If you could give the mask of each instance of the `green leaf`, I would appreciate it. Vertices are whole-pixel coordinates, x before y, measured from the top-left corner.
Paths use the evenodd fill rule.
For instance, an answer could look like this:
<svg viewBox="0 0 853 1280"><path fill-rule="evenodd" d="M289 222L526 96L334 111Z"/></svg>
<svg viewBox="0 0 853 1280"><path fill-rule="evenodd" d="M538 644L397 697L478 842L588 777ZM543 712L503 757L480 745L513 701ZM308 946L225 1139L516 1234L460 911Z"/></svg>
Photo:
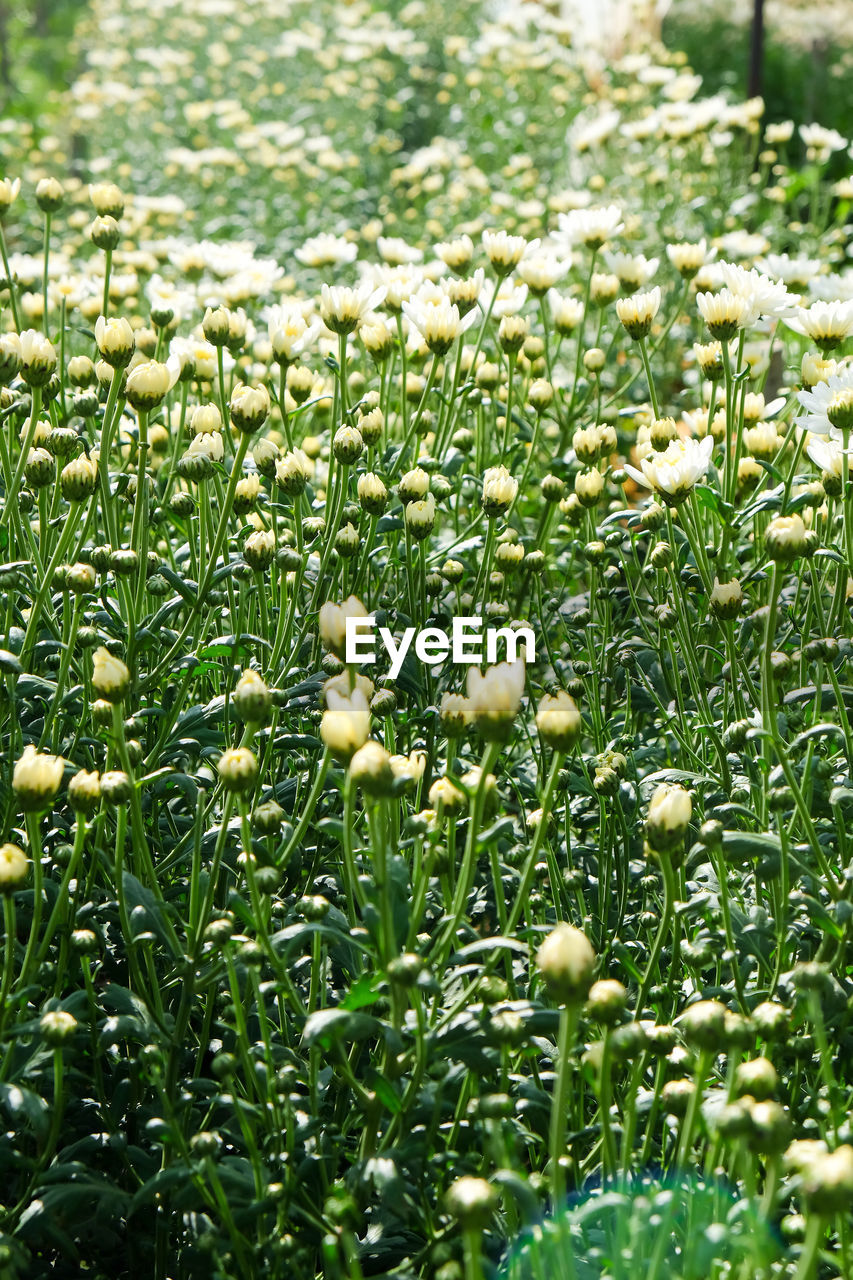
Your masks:
<svg viewBox="0 0 853 1280"><path fill-rule="evenodd" d="M393 1114L398 1114L402 1108L401 1100L386 1077L382 1075L374 1068L367 1072L365 1079L365 1085L376 1094L385 1108Z"/></svg>
<svg viewBox="0 0 853 1280"><path fill-rule="evenodd" d="M362 1040L380 1034L383 1028L380 1020L368 1014L339 1008L317 1011L307 1019L303 1033L303 1041L310 1046L321 1046L328 1049L333 1045Z"/></svg>
<svg viewBox="0 0 853 1280"><path fill-rule="evenodd" d="M14 1084L1 1083L0 1088L0 1101L13 1123L22 1117L28 1121L39 1141L45 1141L50 1127L50 1110L45 1100L31 1090Z"/></svg>
<svg viewBox="0 0 853 1280"><path fill-rule="evenodd" d="M122 874L122 882L134 938L138 939L143 933L152 932L168 948L172 948L172 941L164 922L164 908L153 893L128 871L124 870Z"/></svg>

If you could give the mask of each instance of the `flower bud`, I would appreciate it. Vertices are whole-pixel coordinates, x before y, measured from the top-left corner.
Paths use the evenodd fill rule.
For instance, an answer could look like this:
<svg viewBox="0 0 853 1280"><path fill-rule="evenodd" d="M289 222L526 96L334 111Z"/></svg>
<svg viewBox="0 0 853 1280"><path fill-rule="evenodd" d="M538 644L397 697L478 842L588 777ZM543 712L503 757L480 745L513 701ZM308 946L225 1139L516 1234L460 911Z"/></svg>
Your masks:
<svg viewBox="0 0 853 1280"><path fill-rule="evenodd" d="M692 813L692 803L689 793L682 787L676 784L661 784L655 791L650 802L646 823L646 835L650 845L657 853L670 851L678 847L684 840Z"/></svg>
<svg viewBox="0 0 853 1280"><path fill-rule="evenodd" d="M123 215L125 203L124 195L114 183L100 183L89 186L89 196L93 207L99 216L117 219Z"/></svg>
<svg viewBox="0 0 853 1280"><path fill-rule="evenodd" d="M53 1048L59 1047L72 1037L78 1026L77 1019L67 1011L61 1010L52 1010L42 1015L39 1024L40 1033L46 1044Z"/></svg>
<svg viewBox="0 0 853 1280"><path fill-rule="evenodd" d="M275 538L272 530L261 530L249 535L243 546L243 557L252 570L256 572L264 572L270 567L275 556Z"/></svg>
<svg viewBox="0 0 853 1280"><path fill-rule="evenodd" d="M102 359L114 369L123 368L129 364L135 349L135 340L133 331L127 319L123 317L115 317L108 320L100 316L96 319L95 330L96 342Z"/></svg>
<svg viewBox="0 0 853 1280"><path fill-rule="evenodd" d="M9 843L4 843L0 848L0 895L12 894L25 885L28 875L29 861L24 852L16 845Z"/></svg>
<svg viewBox="0 0 853 1280"><path fill-rule="evenodd" d="M126 665L104 647L100 647L93 655L93 668L92 685L98 697L113 703L121 703L130 688L130 673Z"/></svg>
<svg viewBox="0 0 853 1280"><path fill-rule="evenodd" d="M232 696L232 701L239 717L244 723L265 724L272 708L272 695L266 683L258 672L247 668L238 681Z"/></svg>
<svg viewBox="0 0 853 1280"><path fill-rule="evenodd" d="M424 499L410 502L405 506L405 519L406 525L412 537L419 541L429 536L435 526L435 500L432 493L428 493Z"/></svg>
<svg viewBox="0 0 853 1280"><path fill-rule="evenodd" d="M518 482L509 472L506 467L501 465L487 469L484 475L482 489L482 504L485 514L490 517L495 517L508 511L515 499L518 489Z"/></svg>
<svg viewBox="0 0 853 1280"><path fill-rule="evenodd" d="M120 242L121 234L118 224L113 216L105 215L96 217L89 228L89 236L93 244L98 248L105 251L113 251Z"/></svg>
<svg viewBox="0 0 853 1280"><path fill-rule="evenodd" d="M601 498L605 483L603 474L595 468L577 473L575 480L575 494L582 507L589 509L597 505Z"/></svg>
<svg viewBox="0 0 853 1280"><path fill-rule="evenodd" d="M715 577L714 584L709 600L711 609L716 616L722 620L734 620L740 615L744 598L742 589L738 580L734 579L722 585Z"/></svg>
<svg viewBox="0 0 853 1280"><path fill-rule="evenodd" d="M464 1230L482 1230L489 1222L497 1206L497 1193L488 1181L482 1178L470 1176L464 1176L457 1179L452 1183L445 1196L445 1205L449 1213L458 1220Z"/></svg>
<svg viewBox="0 0 853 1280"><path fill-rule="evenodd" d="M404 505L414 501L422 500L429 491L429 475L419 466L402 475L398 484L398 496Z"/></svg>
<svg viewBox="0 0 853 1280"><path fill-rule="evenodd" d="M147 360L140 363L130 370L127 376L125 388L125 395L129 404L138 411L149 411L160 404L177 379L178 368L177 364L168 365L154 360Z"/></svg>
<svg viewBox="0 0 853 1280"><path fill-rule="evenodd" d="M81 768L70 780L68 786L68 799L74 811L88 817L97 809L101 798L101 787L100 776L97 771L87 771Z"/></svg>
<svg viewBox="0 0 853 1280"><path fill-rule="evenodd" d="M547 936L537 952L536 963L549 991L560 1003L573 1004L580 1003L586 999L591 988L596 961L595 953L585 933L562 921Z"/></svg>
<svg viewBox="0 0 853 1280"><path fill-rule="evenodd" d="M14 766L12 785L21 807L25 812L38 810L48 807L54 799L61 783L64 770L64 760L60 757L38 752L33 745L28 744Z"/></svg>
<svg viewBox="0 0 853 1280"><path fill-rule="evenodd" d="M350 465L356 461L363 451L364 445L360 431L355 427L343 425L338 428L332 443L332 447L335 458L343 464Z"/></svg>
<svg viewBox="0 0 853 1280"><path fill-rule="evenodd" d="M268 391L264 385L252 388L238 381L232 392L230 402L230 414L232 425L243 434L250 434L260 429L270 413L270 400Z"/></svg>
<svg viewBox="0 0 853 1280"><path fill-rule="evenodd" d="M349 767L350 777L355 784L360 786L367 795L378 797L390 795L394 784L394 774L390 755L380 743L371 740L367 742L352 756Z"/></svg>
<svg viewBox="0 0 853 1280"><path fill-rule="evenodd" d="M321 738L332 754L341 760L348 761L366 743L370 728L371 713L364 693L357 687L347 698L333 689L328 690L326 696L327 708L322 717L320 728Z"/></svg>
<svg viewBox="0 0 853 1280"><path fill-rule="evenodd" d="M536 725L544 742L560 752L567 752L572 748L579 737L582 725L581 715L573 698L566 691L560 691L556 696L546 695L540 702L536 717Z"/></svg>
<svg viewBox="0 0 853 1280"><path fill-rule="evenodd" d="M358 477L357 492L362 508L371 515L380 516L385 512L388 501L388 492L381 478L373 473L367 472Z"/></svg>
<svg viewBox="0 0 853 1280"><path fill-rule="evenodd" d="M220 758L217 766L220 779L226 791L236 794L245 795L253 790L257 779L258 771L257 759L250 749L244 747L228 748Z"/></svg>
<svg viewBox="0 0 853 1280"><path fill-rule="evenodd" d="M20 335L20 371L22 379L29 387L44 386L49 382L57 365L57 353L51 342L45 335L34 329L26 329Z"/></svg>
<svg viewBox="0 0 853 1280"><path fill-rule="evenodd" d="M778 516L771 520L765 532L765 548L770 559L778 563L788 564L803 555L806 549L806 531L804 523L799 513L791 516Z"/></svg>
<svg viewBox="0 0 853 1280"><path fill-rule="evenodd" d="M65 194L62 184L54 177L45 177L38 182L35 192L35 198L39 209L46 213L52 213L58 211L62 206Z"/></svg>
<svg viewBox="0 0 853 1280"><path fill-rule="evenodd" d="M596 981L590 989L587 1002L587 1012L590 1018L606 1026L612 1026L618 1023L627 1005L628 993L623 984L614 978Z"/></svg>
<svg viewBox="0 0 853 1280"><path fill-rule="evenodd" d="M223 306L214 308L208 307L205 312L202 322L202 328L205 339L215 347L224 347L229 342L231 331L231 319L229 310Z"/></svg>
<svg viewBox="0 0 853 1280"><path fill-rule="evenodd" d="M681 1029L687 1043L700 1049L710 1051L719 1049L724 1039L727 1008L716 1000L703 1000L690 1005L681 1018Z"/></svg>
<svg viewBox="0 0 853 1280"><path fill-rule="evenodd" d="M272 440L268 438L263 438L254 445L252 452L252 456L259 473L269 479L275 478L276 473L276 465L280 457L280 451L278 445Z"/></svg>
<svg viewBox="0 0 853 1280"><path fill-rule="evenodd" d="M22 349L19 335L14 333L5 333L0 336L0 386L4 387L11 383L21 370L22 364Z"/></svg>

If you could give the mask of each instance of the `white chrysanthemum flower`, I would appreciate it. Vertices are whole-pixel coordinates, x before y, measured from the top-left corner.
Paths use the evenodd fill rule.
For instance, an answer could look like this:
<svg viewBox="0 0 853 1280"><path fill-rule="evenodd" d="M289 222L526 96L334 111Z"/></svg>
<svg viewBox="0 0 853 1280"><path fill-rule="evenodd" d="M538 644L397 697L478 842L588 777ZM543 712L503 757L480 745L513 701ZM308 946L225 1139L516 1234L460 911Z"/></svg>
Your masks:
<svg viewBox="0 0 853 1280"><path fill-rule="evenodd" d="M618 318L631 338L639 339L648 335L653 320L659 309L661 300L661 289L656 285L652 290L617 300L616 307Z"/></svg>
<svg viewBox="0 0 853 1280"><path fill-rule="evenodd" d="M825 350L831 349L845 340L853 329L853 301L820 301L798 311L794 315L785 318L785 323L793 330L808 337Z"/></svg>
<svg viewBox="0 0 853 1280"><path fill-rule="evenodd" d="M819 154L828 156L834 152L845 149L848 145L848 140L841 135L837 130L827 128L816 123L799 125L799 131L800 137L805 146Z"/></svg>
<svg viewBox="0 0 853 1280"><path fill-rule="evenodd" d="M570 259L560 258L553 254L542 251L525 257L518 265L516 273L518 277L528 288L534 297L542 297L563 278L571 264Z"/></svg>
<svg viewBox="0 0 853 1280"><path fill-rule="evenodd" d="M500 276L508 275L521 261L524 256L538 246L539 239L529 242L523 237L509 234L503 230L498 231L484 230L482 234L483 247L495 272Z"/></svg>
<svg viewBox="0 0 853 1280"><path fill-rule="evenodd" d="M376 243L378 251L384 262L390 265L401 265L420 262L423 258L423 251L410 245L403 238L379 236Z"/></svg>
<svg viewBox="0 0 853 1280"><path fill-rule="evenodd" d="M707 473L714 445L713 436L707 435L701 441L676 439L671 442L663 452L652 454L641 462L641 471L626 463L625 470L637 483L652 490L670 502L676 504L684 500L695 486Z"/></svg>
<svg viewBox="0 0 853 1280"><path fill-rule="evenodd" d="M525 685L525 663L519 659L512 663L501 663L490 668L483 674L474 666L469 668L467 680L467 691L471 716L478 729L488 738L498 731L503 732L513 721L519 709Z"/></svg>
<svg viewBox="0 0 853 1280"><path fill-rule="evenodd" d="M447 296L441 292L438 298L431 298L424 300L417 298L404 302L402 308L405 316L421 335L428 348L436 355L443 355L449 350L455 340L477 322L478 316L476 310L469 311L467 315L461 318L457 306L450 302Z"/></svg>
<svg viewBox="0 0 853 1280"><path fill-rule="evenodd" d="M699 292L696 296L697 307L712 335L723 341L728 341L738 329L745 326L749 309L746 300L728 289L723 289L716 293Z"/></svg>
<svg viewBox="0 0 853 1280"><path fill-rule="evenodd" d="M823 436L836 435L836 429L830 417L830 413L835 416L837 406L843 406L853 400L853 366L847 366L838 373L829 377L826 381L819 381L811 389L799 391L797 398L807 413L798 420L801 427L815 434Z"/></svg>
<svg viewBox="0 0 853 1280"><path fill-rule="evenodd" d="M607 254L608 269L618 277L623 287L637 291L652 279L659 266L659 258L648 259L642 254L620 253Z"/></svg>
<svg viewBox="0 0 853 1280"><path fill-rule="evenodd" d="M270 343L275 357L281 363L291 363L311 348L323 329L319 321L309 322L300 306L276 304L268 308L265 313Z"/></svg>
<svg viewBox="0 0 853 1280"><path fill-rule="evenodd" d="M823 439L809 434L806 446L806 452L811 461L822 471L832 476L840 478L842 474L844 450L840 442L832 438ZM848 449L848 458L853 456L853 449Z"/></svg>
<svg viewBox="0 0 853 1280"><path fill-rule="evenodd" d="M515 285L508 279L503 279L497 286L487 281L484 286L480 302L481 308L486 312L491 307L492 315L497 319L520 312L527 299L528 293L527 285L523 284ZM491 303L494 296L495 302Z"/></svg>
<svg viewBox="0 0 853 1280"><path fill-rule="evenodd" d="M573 332L582 321L584 314L583 302L579 299L562 295L555 291L551 291L548 296L552 322L556 331L560 334L567 334Z"/></svg>
<svg viewBox="0 0 853 1280"><path fill-rule="evenodd" d="M365 281L355 288L322 284L320 312L323 322L331 332L342 334L350 333L356 329L364 317L385 299L386 290L383 285L375 289L369 281Z"/></svg>
<svg viewBox="0 0 853 1280"><path fill-rule="evenodd" d="M326 233L322 233L306 240L302 246L293 253L296 259L304 265L317 268L327 266L348 264L356 259L358 252L357 245L341 237Z"/></svg>
<svg viewBox="0 0 853 1280"><path fill-rule="evenodd" d="M783 282L773 280L754 269L748 269L738 264L724 261L718 264L720 275L726 288L734 295L743 299L747 306L740 327L751 327L760 317L781 318L792 314L799 300L789 293Z"/></svg>
<svg viewBox="0 0 853 1280"><path fill-rule="evenodd" d="M566 241L570 246L581 243L587 247L596 249L601 247L610 239L623 230L624 226L621 210L615 205L578 209L558 215L558 225L560 238Z"/></svg>

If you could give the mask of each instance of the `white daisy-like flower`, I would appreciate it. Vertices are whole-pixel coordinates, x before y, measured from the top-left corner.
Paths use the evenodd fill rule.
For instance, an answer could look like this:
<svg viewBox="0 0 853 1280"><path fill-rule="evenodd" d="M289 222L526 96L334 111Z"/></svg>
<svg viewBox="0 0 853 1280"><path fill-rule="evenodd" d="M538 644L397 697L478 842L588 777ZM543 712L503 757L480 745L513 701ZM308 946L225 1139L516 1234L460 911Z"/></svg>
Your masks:
<svg viewBox="0 0 853 1280"><path fill-rule="evenodd" d="M838 440L830 438L823 439L809 434L806 445L806 452L811 461L824 472L836 477L842 476L844 449ZM847 449L848 457L853 456L853 449Z"/></svg>
<svg viewBox="0 0 853 1280"><path fill-rule="evenodd" d="M719 271L724 284L734 295L743 299L747 306L742 321L742 327L751 327L760 317L781 318L790 315L796 307L798 300L794 295L790 294L782 280L774 281L755 269L748 269L738 264L725 261L719 263Z"/></svg>
<svg viewBox="0 0 853 1280"><path fill-rule="evenodd" d="M428 348L436 355L443 355L449 350L455 340L479 319L475 308L461 318L457 306L450 302L445 294L440 293L438 298L415 298L402 304L403 313L421 335Z"/></svg>
<svg viewBox="0 0 853 1280"><path fill-rule="evenodd" d="M507 315L514 315L519 313L527 300L528 292L527 286L523 284L515 286L508 280L502 280L497 287L488 281L485 283L479 304L484 312L488 310L493 298L492 313L495 318L500 319Z"/></svg>
<svg viewBox="0 0 853 1280"><path fill-rule="evenodd" d="M663 452L652 454L641 462L641 471L626 463L625 470L636 483L655 492L672 504L678 504L686 498L695 486L707 473L714 445L713 437L709 435L700 440L678 438L672 441Z"/></svg>
<svg viewBox="0 0 853 1280"><path fill-rule="evenodd" d="M799 125L799 132L801 139L805 146L819 153L831 154L844 149L848 146L848 139L844 138L837 130L827 128L816 123Z"/></svg>
<svg viewBox="0 0 853 1280"><path fill-rule="evenodd" d="M571 246L581 243L590 248L599 248L625 228L621 211L617 205L577 209L558 215L559 237Z"/></svg>
<svg viewBox="0 0 853 1280"><path fill-rule="evenodd" d="M320 311L323 322L332 332L340 334L349 333L356 329L364 317L382 302L386 293L384 285L376 288L368 281L364 281L355 288L322 284Z"/></svg>
<svg viewBox="0 0 853 1280"><path fill-rule="evenodd" d="M659 258L647 259L644 254L613 253L608 255L608 267L611 272L617 275L623 287L638 290L652 279L659 265Z"/></svg>
<svg viewBox="0 0 853 1280"><path fill-rule="evenodd" d="M853 329L853 301L819 301L806 308L802 308L793 315L785 318L785 323L793 330L808 337L825 349L830 349L844 341Z"/></svg>
<svg viewBox="0 0 853 1280"><path fill-rule="evenodd" d="M268 308L264 314L267 322L269 338L275 358L282 362L291 363L312 347L323 328L318 320L310 324L300 305L276 304Z"/></svg>
<svg viewBox="0 0 853 1280"><path fill-rule="evenodd" d="M384 262L390 265L402 265L421 262L423 258L423 251L410 245L403 238L379 236L376 243L378 251Z"/></svg>
<svg viewBox="0 0 853 1280"><path fill-rule="evenodd" d="M540 243L538 239L528 242L523 236L511 235L504 230L495 231L484 230L482 234L483 247L495 272L501 276L508 275L521 261L524 256L534 250Z"/></svg>
<svg viewBox="0 0 853 1280"><path fill-rule="evenodd" d="M534 297L542 297L564 277L571 264L571 259L561 258L544 250L522 258L516 270L517 277L527 286Z"/></svg>
<svg viewBox="0 0 853 1280"><path fill-rule="evenodd" d="M348 264L356 259L358 252L357 245L340 236L336 236L328 233L322 233L306 240L300 248L294 251L295 258L304 265L317 268L327 266Z"/></svg>
<svg viewBox="0 0 853 1280"><path fill-rule="evenodd" d="M853 366L847 366L825 380L817 382L812 388L799 391L797 395L798 400L807 413L798 419L798 424L804 429L817 435L838 437L838 432L831 418L837 416L837 410L845 408L849 405L853 406Z"/></svg>

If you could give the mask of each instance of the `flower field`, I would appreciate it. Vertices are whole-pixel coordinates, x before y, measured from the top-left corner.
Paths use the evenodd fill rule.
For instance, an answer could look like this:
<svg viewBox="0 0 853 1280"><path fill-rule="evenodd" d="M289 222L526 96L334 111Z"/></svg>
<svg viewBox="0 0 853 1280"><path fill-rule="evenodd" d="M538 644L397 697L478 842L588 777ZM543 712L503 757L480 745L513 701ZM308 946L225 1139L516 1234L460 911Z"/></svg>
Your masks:
<svg viewBox="0 0 853 1280"><path fill-rule="evenodd" d="M664 1280L848 1280L853 1274L853 839L853 475L853 141L819 118L767 119L771 103L703 92L702 81L638 5L594 36L556 6L258 0L94 0L78 14L71 83L11 104L0 124L0 813L0 1279L313 1280Z"/></svg>

